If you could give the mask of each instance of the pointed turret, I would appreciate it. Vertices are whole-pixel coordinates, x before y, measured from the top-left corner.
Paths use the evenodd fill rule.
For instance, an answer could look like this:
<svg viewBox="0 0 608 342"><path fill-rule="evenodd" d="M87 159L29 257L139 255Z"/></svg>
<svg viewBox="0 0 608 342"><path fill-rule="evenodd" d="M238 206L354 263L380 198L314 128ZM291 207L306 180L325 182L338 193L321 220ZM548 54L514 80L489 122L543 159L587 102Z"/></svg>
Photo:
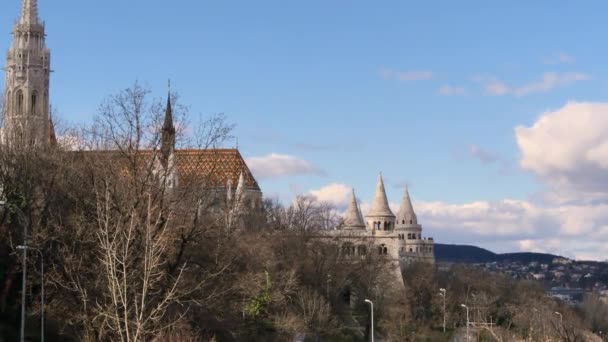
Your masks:
<svg viewBox="0 0 608 342"><path fill-rule="evenodd" d="M396 220L396 229L402 228L415 227L419 227L416 214L415 214L409 193L408 187L406 185L404 192L397 215Z"/></svg>
<svg viewBox="0 0 608 342"><path fill-rule="evenodd" d="M244 176L242 171L239 176L238 182L237 185L235 192L235 199L240 202L241 201L245 191L245 181Z"/></svg>
<svg viewBox="0 0 608 342"><path fill-rule="evenodd" d="M20 20L20 24L38 24L38 15L37 0L22 0L22 4Z"/></svg>
<svg viewBox="0 0 608 342"><path fill-rule="evenodd" d="M361 206L362 205L358 204L358 212L359 218L363 224L365 228L365 221L364 217L362 213Z"/></svg>
<svg viewBox="0 0 608 342"><path fill-rule="evenodd" d="M389 206L388 201L386 194L382 176L381 174L378 179L375 196L370 211L367 216L390 216L395 217L391 210Z"/></svg>
<svg viewBox="0 0 608 342"><path fill-rule="evenodd" d="M176 132L173 121L172 109L171 100L171 95L169 90L167 100L167 104L165 114L164 121L161 133L161 144L160 148L161 152L161 160L163 161L163 165L166 167L168 158L173 152L175 148Z"/></svg>
<svg viewBox="0 0 608 342"><path fill-rule="evenodd" d="M50 146L56 146L57 144L57 140L54 125L52 118L51 116L49 119L49 142Z"/></svg>
<svg viewBox="0 0 608 342"><path fill-rule="evenodd" d="M352 191L352 197L350 202L345 216L344 225L344 229L365 229L365 225L360 213L356 198L354 188Z"/></svg>

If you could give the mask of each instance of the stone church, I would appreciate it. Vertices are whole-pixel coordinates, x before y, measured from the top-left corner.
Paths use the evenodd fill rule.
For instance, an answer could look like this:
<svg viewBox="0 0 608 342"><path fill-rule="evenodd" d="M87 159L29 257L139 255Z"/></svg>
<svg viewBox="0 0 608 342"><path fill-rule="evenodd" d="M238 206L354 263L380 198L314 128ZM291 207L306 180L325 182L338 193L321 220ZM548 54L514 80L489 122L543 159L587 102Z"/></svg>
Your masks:
<svg viewBox="0 0 608 342"><path fill-rule="evenodd" d="M2 145L15 147L20 146L38 148L46 148L57 143L49 107L49 92L51 65L51 53L45 43L45 24L38 17L37 0L22 0L20 18L15 22L12 33L12 42L7 54L5 70L5 81L3 123L0 133ZM157 150L139 151L143 155L148 155L157 164L158 174L168 174L168 187L177 187L181 184L192 184L193 179L203 183L207 189L218 190L230 198L236 193L241 194L254 206L261 202L262 194L257 182L245 162L238 149L176 149L175 140L176 131L174 126L171 103L168 99L161 135L161 144ZM111 155L113 151L80 151L96 158Z"/></svg>

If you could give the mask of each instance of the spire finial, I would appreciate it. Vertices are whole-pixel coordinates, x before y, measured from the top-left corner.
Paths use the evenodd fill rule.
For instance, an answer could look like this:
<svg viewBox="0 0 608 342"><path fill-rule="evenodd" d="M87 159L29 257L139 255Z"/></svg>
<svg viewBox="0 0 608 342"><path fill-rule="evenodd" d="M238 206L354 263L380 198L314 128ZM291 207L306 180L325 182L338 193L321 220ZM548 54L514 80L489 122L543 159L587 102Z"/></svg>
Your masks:
<svg viewBox="0 0 608 342"><path fill-rule="evenodd" d="M170 95L171 89L171 81L169 77L168 82L168 92Z"/></svg>
<svg viewBox="0 0 608 342"><path fill-rule="evenodd" d="M37 24L38 22L37 0L22 0L22 5L21 16L20 20L22 24Z"/></svg>

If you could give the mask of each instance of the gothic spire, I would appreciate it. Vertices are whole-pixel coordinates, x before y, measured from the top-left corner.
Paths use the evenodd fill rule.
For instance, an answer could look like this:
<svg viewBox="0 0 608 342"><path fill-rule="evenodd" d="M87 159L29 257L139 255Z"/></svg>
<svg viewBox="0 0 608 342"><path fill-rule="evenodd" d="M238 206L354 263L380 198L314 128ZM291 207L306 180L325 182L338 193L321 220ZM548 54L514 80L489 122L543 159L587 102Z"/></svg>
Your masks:
<svg viewBox="0 0 608 342"><path fill-rule="evenodd" d="M173 120L170 89L169 89L167 98L167 102L165 114L164 121L161 133L161 146L160 148L163 161L166 162L168 159L170 154L174 151L175 147L176 134L176 130L174 126Z"/></svg>
<svg viewBox="0 0 608 342"><path fill-rule="evenodd" d="M20 24L38 24L38 13L37 0L22 0L22 4L20 20Z"/></svg>
<svg viewBox="0 0 608 342"><path fill-rule="evenodd" d="M395 217L391 210L389 206L382 177L381 174L378 179L375 196L370 211L366 216L390 216Z"/></svg>
<svg viewBox="0 0 608 342"><path fill-rule="evenodd" d="M360 214L356 198L354 188L352 191L352 196L345 216L344 225L344 229L364 229L365 225Z"/></svg>
<svg viewBox="0 0 608 342"><path fill-rule="evenodd" d="M49 144L52 146L56 146L57 144L57 140L54 125L52 118L53 117L49 117Z"/></svg>

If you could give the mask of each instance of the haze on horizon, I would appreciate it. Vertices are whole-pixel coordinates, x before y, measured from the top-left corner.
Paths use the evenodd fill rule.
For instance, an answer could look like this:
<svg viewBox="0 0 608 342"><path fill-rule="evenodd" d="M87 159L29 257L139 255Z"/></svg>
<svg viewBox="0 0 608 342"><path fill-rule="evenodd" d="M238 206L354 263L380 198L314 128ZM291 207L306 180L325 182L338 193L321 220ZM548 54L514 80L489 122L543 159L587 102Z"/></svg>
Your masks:
<svg viewBox="0 0 608 342"><path fill-rule="evenodd" d="M104 97L138 80L150 86L158 97L164 96L168 77L194 115L223 112L236 124L240 150L247 159L265 194L288 202L294 195L311 193L344 209L352 186L364 204L371 202L378 172L384 175L391 204L395 211L405 184L409 185L420 223L435 242L477 245L498 252L530 251L549 252L575 258L603 260L608 253L608 150L607 48L600 44L606 30L602 23L608 4L597 0L586 4L518 1L501 4L473 1L462 3L389 1L380 6L362 1L314 1L287 4L279 1L239 2L111 0L86 3L63 0L39 0L40 15L45 21L52 58L51 99L61 118L74 123L90 121ZM8 30L19 13L20 0L8 0L0 4L0 26ZM9 49L10 34L0 36L0 50Z"/></svg>

